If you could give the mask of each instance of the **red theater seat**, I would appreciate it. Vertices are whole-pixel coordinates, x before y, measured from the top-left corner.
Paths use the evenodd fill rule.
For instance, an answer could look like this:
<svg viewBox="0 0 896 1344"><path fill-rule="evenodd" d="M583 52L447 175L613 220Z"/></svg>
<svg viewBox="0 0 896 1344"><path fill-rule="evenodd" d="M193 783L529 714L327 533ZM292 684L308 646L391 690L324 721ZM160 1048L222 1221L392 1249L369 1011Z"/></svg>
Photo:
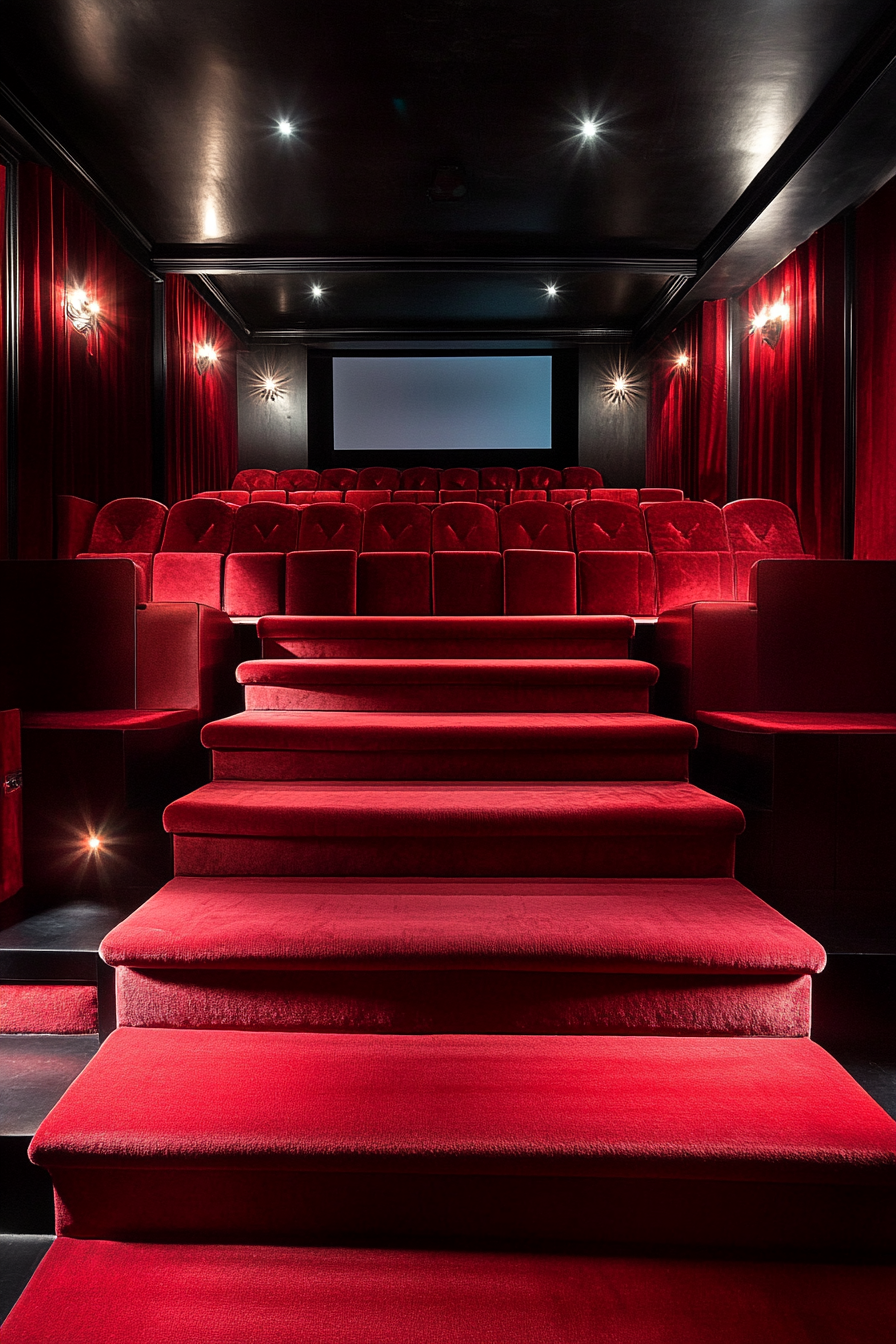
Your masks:
<svg viewBox="0 0 896 1344"><path fill-rule="evenodd" d="M601 473L595 469L583 466L571 466L563 469L563 487L568 488L584 488L588 490L603 487L603 479Z"/></svg>
<svg viewBox="0 0 896 1344"><path fill-rule="evenodd" d="M354 504L333 502L309 505L301 510L297 551L286 556L286 579L285 610L289 615L355 615L356 609L357 554L360 547L363 514Z"/></svg>
<svg viewBox="0 0 896 1344"><path fill-rule="evenodd" d="M279 488L252 490L250 502L255 503L278 503L285 504L287 501L287 491Z"/></svg>
<svg viewBox="0 0 896 1344"><path fill-rule="evenodd" d="M196 498L178 502L170 509L160 552L153 561L153 601L192 601L221 609L222 602L223 557L229 551L237 509L221 500Z"/></svg>
<svg viewBox="0 0 896 1344"><path fill-rule="evenodd" d="M438 492L440 472L437 468L425 466L405 469L401 473L401 491L429 491Z"/></svg>
<svg viewBox="0 0 896 1344"><path fill-rule="evenodd" d="M287 500L288 504L301 506L313 503L324 503L343 502L343 492L339 490L308 490L306 491L292 491L288 492Z"/></svg>
<svg viewBox="0 0 896 1344"><path fill-rule="evenodd" d="M268 469L244 469L237 473L232 483L232 489L251 491L259 489L267 489L276 488L278 472Z"/></svg>
<svg viewBox="0 0 896 1344"><path fill-rule="evenodd" d="M426 506L417 504L385 503L369 508L364 517L362 549L358 559L358 611L360 615L429 615L431 583L430 569L432 513Z"/></svg>
<svg viewBox="0 0 896 1344"><path fill-rule="evenodd" d="M574 507L571 516L578 556L579 610L587 614L605 614L624 613L635 616L655 615L656 610L656 584L654 559L649 551L642 511L633 504L602 500L593 500Z"/></svg>
<svg viewBox="0 0 896 1344"><path fill-rule="evenodd" d="M352 489L345 492L345 502L350 503L363 510L368 509L378 504L390 502L392 491L388 489Z"/></svg>
<svg viewBox="0 0 896 1344"><path fill-rule="evenodd" d="M505 491L517 488L518 484L518 473L516 469L508 467L481 468L479 475L481 488L487 490L500 490Z"/></svg>
<svg viewBox="0 0 896 1344"><path fill-rule="evenodd" d="M531 502L547 502L547 491L540 489L515 489L510 492L510 503Z"/></svg>
<svg viewBox="0 0 896 1344"><path fill-rule="evenodd" d="M519 470L519 488L523 490L537 489L546 491L563 487L564 483L563 474L560 470L539 466L528 466Z"/></svg>
<svg viewBox="0 0 896 1344"><path fill-rule="evenodd" d="M668 502L683 501L685 497L683 490L677 488L655 487L640 488L640 502Z"/></svg>
<svg viewBox="0 0 896 1344"><path fill-rule="evenodd" d="M454 502L439 505L432 514L432 589L433 611L435 615L500 615L503 610L503 570L495 509L484 503Z"/></svg>
<svg viewBox="0 0 896 1344"><path fill-rule="evenodd" d="M561 504L532 501L513 503L503 508L498 516L501 544L504 555L504 591L505 613L511 615L576 614L576 576L569 511Z"/></svg>
<svg viewBox="0 0 896 1344"><path fill-rule="evenodd" d="M337 489L343 492L356 487L358 474L356 470L342 467L326 468L320 474L319 489Z"/></svg>
<svg viewBox="0 0 896 1344"><path fill-rule="evenodd" d="M153 556L158 551L167 515L165 506L154 500L142 498L122 498L105 505L96 516L88 545L77 559L88 559L99 556L131 559L137 570L136 601L142 603L150 599Z"/></svg>
<svg viewBox="0 0 896 1344"><path fill-rule="evenodd" d="M296 491L313 491L317 489L319 484L319 473L315 470L306 468L284 470L278 473L276 484L277 488L282 489L287 492Z"/></svg>
<svg viewBox="0 0 896 1344"><path fill-rule="evenodd" d="M657 583L657 610L661 611L695 601L733 599L733 568L724 516L718 507L708 502L653 502L644 514L649 540L655 559Z"/></svg>
<svg viewBox="0 0 896 1344"><path fill-rule="evenodd" d="M624 503L639 506L639 493L637 489L614 489L602 487L590 490L590 500L605 499L620 503Z"/></svg>
<svg viewBox="0 0 896 1344"><path fill-rule="evenodd" d="M96 503L76 496L66 495L56 495L56 526L55 559L73 559L88 548L91 532L98 508Z"/></svg>
<svg viewBox="0 0 896 1344"><path fill-rule="evenodd" d="M397 503L421 504L434 505L438 503L438 492L434 489L403 489L392 492L392 502Z"/></svg>
<svg viewBox="0 0 896 1344"><path fill-rule="evenodd" d="M507 501L507 491L500 489L480 489L476 494L477 502L484 503L495 509L502 507Z"/></svg>
<svg viewBox="0 0 896 1344"><path fill-rule="evenodd" d="M283 610L285 555L296 548L300 513L292 506L276 503L251 503L239 510L234 526L230 553L225 560L224 581L224 610L233 616L256 616L279 613Z"/></svg>
<svg viewBox="0 0 896 1344"><path fill-rule="evenodd" d="M588 497L588 490L585 488L564 488L551 490L549 496L551 502L559 503L568 507L580 501L587 501Z"/></svg>
<svg viewBox="0 0 896 1344"><path fill-rule="evenodd" d="M476 469L464 467L449 468L440 472L439 487L441 491L478 490L480 484L479 473Z"/></svg>
<svg viewBox="0 0 896 1344"><path fill-rule="evenodd" d="M439 494L439 503L442 504L453 502L477 502L478 490L473 488L456 487L458 488L440 489Z"/></svg>
<svg viewBox="0 0 896 1344"><path fill-rule="evenodd" d="M806 559L797 521L791 509L780 501L765 499L740 499L726 505L722 508L734 562L736 598L750 600L750 576L757 561L768 558L785 559Z"/></svg>
<svg viewBox="0 0 896 1344"><path fill-rule="evenodd" d="M371 466L362 469L358 474L357 485L357 490L393 490L401 487L400 472L396 468Z"/></svg>

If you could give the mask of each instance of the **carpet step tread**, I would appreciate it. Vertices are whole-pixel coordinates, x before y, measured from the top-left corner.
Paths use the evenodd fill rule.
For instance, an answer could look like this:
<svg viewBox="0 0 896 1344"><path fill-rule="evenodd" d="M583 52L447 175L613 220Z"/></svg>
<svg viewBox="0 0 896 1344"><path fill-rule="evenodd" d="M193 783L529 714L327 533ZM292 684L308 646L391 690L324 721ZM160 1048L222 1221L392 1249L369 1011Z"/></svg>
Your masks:
<svg viewBox="0 0 896 1344"><path fill-rule="evenodd" d="M889 1266L774 1263L433 1250L245 1245L178 1245L57 1238L3 1327L4 1344L44 1344L51 1339L83 1344L273 1344L485 1344L651 1344L679 1339L691 1344L753 1344L760 1339L766 1344L870 1344L896 1334L896 1270Z"/></svg>
<svg viewBox="0 0 896 1344"><path fill-rule="evenodd" d="M312 658L261 659L240 664L237 670L237 681L244 686L288 687L366 684L472 685L595 686L646 688L657 683L659 672L653 664L630 659L589 659L367 658Z"/></svg>

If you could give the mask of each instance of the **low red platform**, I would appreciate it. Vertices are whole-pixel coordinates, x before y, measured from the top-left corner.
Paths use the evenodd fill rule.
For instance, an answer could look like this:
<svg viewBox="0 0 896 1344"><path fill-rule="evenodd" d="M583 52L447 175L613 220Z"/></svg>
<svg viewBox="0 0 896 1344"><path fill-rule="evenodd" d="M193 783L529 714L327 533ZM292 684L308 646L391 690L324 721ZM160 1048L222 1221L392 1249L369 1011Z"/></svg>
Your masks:
<svg viewBox="0 0 896 1344"><path fill-rule="evenodd" d="M821 946L732 879L625 881L366 880L177 877L105 937L100 955L117 969L118 1021L123 1026L420 1032L434 1031L806 1035L809 1029L810 976L825 966Z"/></svg>
<svg viewBox="0 0 896 1344"><path fill-rule="evenodd" d="M735 838L744 827L741 810L686 783L410 782L215 781L169 805L164 814L165 828L175 834L175 875L413 876L541 876L732 877Z"/></svg>
<svg viewBox="0 0 896 1344"><path fill-rule="evenodd" d="M284 779L581 780L687 780L688 754L697 743L697 731L687 723L646 714L450 714L272 711L250 711L205 726L202 743L213 750L215 779Z"/></svg>
<svg viewBox="0 0 896 1344"><path fill-rule="evenodd" d="M755 711L719 712L699 711L696 716L698 721L720 728L751 733L823 733L827 734L868 733L896 733L896 713Z"/></svg>
<svg viewBox="0 0 896 1344"><path fill-rule="evenodd" d="M622 1344L876 1344L896 1335L896 1269L885 1266L614 1258L591 1256L383 1249L302 1248L232 1245L176 1245L62 1240L53 1245L0 1333L5 1344L100 1344L356 1344Z"/></svg>
<svg viewBox="0 0 896 1344"><path fill-rule="evenodd" d="M31 1147L33 1160L50 1170L57 1193L57 1230L66 1236L136 1240L326 1240L343 1236L506 1236L699 1246L896 1248L896 1124L829 1055L808 1040L684 1039L666 1037L438 1036L118 1030L107 1041L39 1128Z"/></svg>
<svg viewBox="0 0 896 1344"><path fill-rule="evenodd" d="M470 659L458 658L425 660L352 658L258 660L239 665L236 680L245 687L246 709L457 712L647 712L649 688L655 684L659 673L652 665L627 659L577 660Z"/></svg>

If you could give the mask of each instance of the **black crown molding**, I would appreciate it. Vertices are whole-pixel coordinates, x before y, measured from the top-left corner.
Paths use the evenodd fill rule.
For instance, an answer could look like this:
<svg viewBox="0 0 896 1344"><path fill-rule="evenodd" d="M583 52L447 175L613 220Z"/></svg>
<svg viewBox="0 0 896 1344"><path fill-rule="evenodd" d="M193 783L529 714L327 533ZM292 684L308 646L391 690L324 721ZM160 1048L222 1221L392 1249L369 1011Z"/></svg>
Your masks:
<svg viewBox="0 0 896 1344"><path fill-rule="evenodd" d="M220 274L263 272L296 273L339 273L358 272L436 274L535 272L620 272L694 277L697 272L697 256L677 254L597 254L586 256L506 256L441 257L380 255L376 256L303 256L276 254L254 254L218 246L160 246L153 251L153 266L159 273Z"/></svg>

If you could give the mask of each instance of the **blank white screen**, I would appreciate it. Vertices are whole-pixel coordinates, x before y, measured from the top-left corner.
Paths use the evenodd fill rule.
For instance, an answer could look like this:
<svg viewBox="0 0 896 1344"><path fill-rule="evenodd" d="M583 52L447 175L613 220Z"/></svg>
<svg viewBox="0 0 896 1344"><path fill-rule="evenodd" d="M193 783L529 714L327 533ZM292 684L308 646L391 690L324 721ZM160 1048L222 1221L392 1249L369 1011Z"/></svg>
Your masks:
<svg viewBox="0 0 896 1344"><path fill-rule="evenodd" d="M513 356L333 357L333 399L334 451L391 453L397 451L433 452L544 451L551 450L551 356Z"/></svg>

